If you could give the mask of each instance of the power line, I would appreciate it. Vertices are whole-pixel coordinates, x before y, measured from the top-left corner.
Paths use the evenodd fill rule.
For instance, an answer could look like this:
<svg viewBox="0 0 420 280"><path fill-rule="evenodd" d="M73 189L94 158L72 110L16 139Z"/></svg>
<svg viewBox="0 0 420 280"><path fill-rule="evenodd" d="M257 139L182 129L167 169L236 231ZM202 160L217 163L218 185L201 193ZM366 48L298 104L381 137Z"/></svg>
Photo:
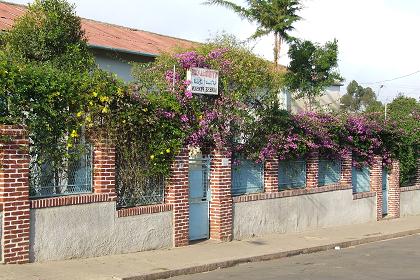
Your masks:
<svg viewBox="0 0 420 280"><path fill-rule="evenodd" d="M358 83L361 84L367 85L374 84L379 84L392 81L400 79L414 75L418 73L420 73L420 70L418 70L409 74L397 77L390 79L374 82L372 82Z"/></svg>

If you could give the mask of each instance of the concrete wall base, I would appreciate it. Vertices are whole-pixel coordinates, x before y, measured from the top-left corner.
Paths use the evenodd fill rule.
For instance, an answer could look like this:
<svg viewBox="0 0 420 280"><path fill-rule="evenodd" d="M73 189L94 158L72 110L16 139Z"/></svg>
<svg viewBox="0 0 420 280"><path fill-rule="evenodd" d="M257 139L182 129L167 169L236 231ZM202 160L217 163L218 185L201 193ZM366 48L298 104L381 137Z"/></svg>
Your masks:
<svg viewBox="0 0 420 280"><path fill-rule="evenodd" d="M98 203L37 209L31 209L30 254L30 262L36 262L91 257L142 251L163 248L168 248L172 246L172 211L119 218L115 209L115 202Z"/></svg>
<svg viewBox="0 0 420 280"><path fill-rule="evenodd" d="M299 232L312 229L376 221L376 196L354 200L351 188L346 190L342 190L305 195L255 201L234 203L233 214L233 231L234 239L238 240L255 236L260 236L266 234L278 233Z"/></svg>
<svg viewBox="0 0 420 280"><path fill-rule="evenodd" d="M400 216L416 215L420 215L420 190L413 190L411 191L400 192Z"/></svg>

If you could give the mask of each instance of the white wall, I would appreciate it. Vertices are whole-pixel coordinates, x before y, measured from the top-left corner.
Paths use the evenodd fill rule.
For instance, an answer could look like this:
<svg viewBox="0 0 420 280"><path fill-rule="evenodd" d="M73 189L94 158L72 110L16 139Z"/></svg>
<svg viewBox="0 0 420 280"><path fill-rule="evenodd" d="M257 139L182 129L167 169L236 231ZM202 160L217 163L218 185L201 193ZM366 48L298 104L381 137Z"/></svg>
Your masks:
<svg viewBox="0 0 420 280"><path fill-rule="evenodd" d="M234 203L233 214L233 231L234 239L240 239L267 234L278 233L299 232L311 229L369 222L376 221L376 197L353 200L352 190L349 189L290 197Z"/></svg>
<svg viewBox="0 0 420 280"><path fill-rule="evenodd" d="M38 209L31 209L30 252L30 259L34 262L90 257L141 251L172 247L172 234L173 230L172 221L172 211L119 218L116 216L115 202L96 203Z"/></svg>

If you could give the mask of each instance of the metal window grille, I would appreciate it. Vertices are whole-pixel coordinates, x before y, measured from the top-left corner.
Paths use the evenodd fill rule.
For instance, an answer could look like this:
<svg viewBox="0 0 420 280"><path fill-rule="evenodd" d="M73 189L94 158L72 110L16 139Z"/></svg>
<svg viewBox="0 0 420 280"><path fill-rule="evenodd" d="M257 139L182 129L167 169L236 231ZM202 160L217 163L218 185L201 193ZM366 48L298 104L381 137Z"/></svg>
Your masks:
<svg viewBox="0 0 420 280"><path fill-rule="evenodd" d="M133 207L143 205L150 205L163 203L164 197L165 181L165 177L162 175L156 175L152 176L143 176L139 178L133 178L133 180L130 180L130 185L124 185L120 179L117 183L118 186L117 191L117 207L122 208Z"/></svg>
<svg viewBox="0 0 420 280"><path fill-rule="evenodd" d="M352 167L352 181L353 193L365 192L369 192L370 190L370 173L369 168L365 167L364 167L360 169L355 167Z"/></svg>
<svg viewBox="0 0 420 280"><path fill-rule="evenodd" d="M232 195L236 196L245 194L250 193L255 193L263 191L263 164L254 162L249 160L240 160L239 164L232 166Z"/></svg>
<svg viewBox="0 0 420 280"><path fill-rule="evenodd" d="M30 198L38 198L60 196L85 193L92 193L92 145L85 145L83 151L74 151L75 155L68 160L64 167L56 168L48 162L41 163L35 162L37 161L32 159L30 171Z"/></svg>
<svg viewBox="0 0 420 280"><path fill-rule="evenodd" d="M318 184L321 186L337 183L340 181L341 173L341 161L337 160L331 160L321 159L319 160L318 171Z"/></svg>
<svg viewBox="0 0 420 280"><path fill-rule="evenodd" d="M304 188L306 184L306 161L302 160L295 160L291 161L279 161L278 180L279 188L280 190L298 188Z"/></svg>

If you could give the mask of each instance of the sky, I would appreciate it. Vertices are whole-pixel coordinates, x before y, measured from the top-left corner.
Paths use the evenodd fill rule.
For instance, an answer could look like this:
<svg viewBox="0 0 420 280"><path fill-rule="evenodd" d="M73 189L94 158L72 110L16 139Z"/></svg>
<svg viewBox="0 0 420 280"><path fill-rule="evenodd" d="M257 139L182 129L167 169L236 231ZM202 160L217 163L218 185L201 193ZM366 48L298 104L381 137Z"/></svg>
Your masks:
<svg viewBox="0 0 420 280"><path fill-rule="evenodd" d="M418 29L420 25L420 0L303 0L304 9L299 13L303 19L295 24L294 36L323 44L327 41L337 38L339 47L339 70L345 81L341 91L345 93L345 87L350 81L355 80L365 86L369 86L376 92L379 99L384 102L389 102L399 93L420 99L420 37ZM234 13L222 7L201 5L205 0L69 0L76 5L78 16L182 38L203 42L223 32L236 35L241 40L247 39L255 29L255 25L241 19ZM253 51L258 55L273 60L273 39L271 35L252 42ZM281 51L280 63L286 65L289 61L286 47ZM33 1L23 0L7 0L15 3L26 4ZM244 4L244 0L234 0L235 3Z"/></svg>

